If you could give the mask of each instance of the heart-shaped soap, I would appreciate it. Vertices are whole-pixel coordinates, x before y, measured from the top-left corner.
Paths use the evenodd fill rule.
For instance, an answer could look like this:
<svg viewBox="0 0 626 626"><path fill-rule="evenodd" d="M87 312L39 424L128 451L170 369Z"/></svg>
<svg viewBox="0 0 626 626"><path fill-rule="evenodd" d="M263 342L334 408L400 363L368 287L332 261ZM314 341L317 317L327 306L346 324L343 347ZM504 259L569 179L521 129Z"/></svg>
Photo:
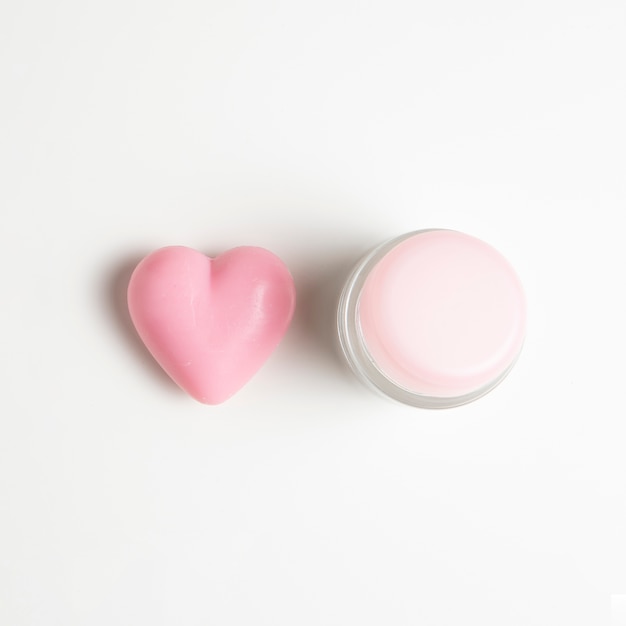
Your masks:
<svg viewBox="0 0 626 626"><path fill-rule="evenodd" d="M173 246L157 250L143 259L134 270L128 286L128 304L131 317L138 333L152 355L175 382L197 400L207 404L219 404L239 390L259 369L279 343L289 326L295 307L295 289L292 277L283 262L271 252L259 247L237 247L213 259L187 247Z"/></svg>

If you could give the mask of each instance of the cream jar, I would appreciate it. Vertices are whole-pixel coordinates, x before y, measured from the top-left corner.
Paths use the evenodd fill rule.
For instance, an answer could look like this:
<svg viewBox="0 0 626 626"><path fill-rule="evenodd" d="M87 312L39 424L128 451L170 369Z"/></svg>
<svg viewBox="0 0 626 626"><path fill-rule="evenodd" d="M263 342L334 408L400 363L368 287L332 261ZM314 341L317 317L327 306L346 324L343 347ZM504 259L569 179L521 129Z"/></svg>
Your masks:
<svg viewBox="0 0 626 626"><path fill-rule="evenodd" d="M384 243L365 256L357 265L345 284L338 308L338 330L341 347L350 367L367 384L383 394L406 404L424 408L449 408L475 400L497 386L511 370L522 348L526 325L526 304L520 280L509 262L490 245L474 237L452 230L433 229L407 233Z"/></svg>

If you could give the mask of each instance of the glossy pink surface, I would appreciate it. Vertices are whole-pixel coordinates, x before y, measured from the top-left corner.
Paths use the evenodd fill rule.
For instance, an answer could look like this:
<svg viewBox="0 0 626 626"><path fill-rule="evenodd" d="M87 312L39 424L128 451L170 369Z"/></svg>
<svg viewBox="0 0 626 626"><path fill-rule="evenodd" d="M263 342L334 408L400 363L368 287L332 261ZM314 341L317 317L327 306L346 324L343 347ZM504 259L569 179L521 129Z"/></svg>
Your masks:
<svg viewBox="0 0 626 626"><path fill-rule="evenodd" d="M233 249L213 259L187 247L166 247L153 252L141 261L132 274L128 289L128 304L131 317L140 337L154 357L175 382L197 400L207 404L222 403L243 386L258 370L276 347L287 330L295 308L295 290L292 277L283 262L267 250L256 247L241 247Z"/></svg>
<svg viewBox="0 0 626 626"><path fill-rule="evenodd" d="M360 328L368 351L380 371L397 384L417 394L442 397L459 397L484 387L502 375L517 357L524 339L526 320L525 298L519 279L508 261L498 252L483 241L456 231L434 230L418 233L400 243L383 257L370 273L363 287L359 303Z"/></svg>

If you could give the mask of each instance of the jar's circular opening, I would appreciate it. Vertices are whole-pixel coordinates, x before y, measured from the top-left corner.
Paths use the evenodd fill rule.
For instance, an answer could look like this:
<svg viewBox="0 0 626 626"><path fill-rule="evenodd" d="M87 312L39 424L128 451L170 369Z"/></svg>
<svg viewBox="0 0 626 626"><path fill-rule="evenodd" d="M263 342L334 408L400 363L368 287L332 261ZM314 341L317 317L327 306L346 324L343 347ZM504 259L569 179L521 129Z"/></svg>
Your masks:
<svg viewBox="0 0 626 626"><path fill-rule="evenodd" d="M470 402L477 399L497 386L508 374L517 360L523 339L523 329L517 329L518 341L510 358L499 367L488 380L482 380L480 384L461 393L428 393L404 381L400 381L384 367L369 346L363 332L362 323L361 298L369 277L387 255L409 240L427 233L441 233L443 237L462 236L488 249L497 255L496 260L505 264L509 269L508 262L485 243L455 231L444 231L440 229L429 229L410 232L385 242L364 256L357 264L346 282L340 297L337 316L339 341L347 362L356 375L371 388L393 399L412 406L423 408L450 408ZM523 303L523 295L518 282L513 288L519 289L520 303ZM511 268L512 281L517 279ZM525 316L520 313L520 319L525 320Z"/></svg>

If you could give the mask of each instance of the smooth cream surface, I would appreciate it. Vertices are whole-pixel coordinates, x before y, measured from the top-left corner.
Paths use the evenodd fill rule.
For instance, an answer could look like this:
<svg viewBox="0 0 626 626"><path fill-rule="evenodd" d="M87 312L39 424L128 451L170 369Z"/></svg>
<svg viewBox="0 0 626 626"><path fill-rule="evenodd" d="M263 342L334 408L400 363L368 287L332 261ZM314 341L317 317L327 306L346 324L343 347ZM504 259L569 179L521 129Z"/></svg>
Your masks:
<svg viewBox="0 0 626 626"><path fill-rule="evenodd" d="M371 357L380 371L395 383L415 393L441 397L456 397L478 390L500 376L513 363L521 348L525 334L526 312L524 295L519 279L508 261L496 250L479 239L451 230L435 230L418 233L400 243L383 257L370 273L363 287L359 302L359 319L363 340Z"/></svg>

